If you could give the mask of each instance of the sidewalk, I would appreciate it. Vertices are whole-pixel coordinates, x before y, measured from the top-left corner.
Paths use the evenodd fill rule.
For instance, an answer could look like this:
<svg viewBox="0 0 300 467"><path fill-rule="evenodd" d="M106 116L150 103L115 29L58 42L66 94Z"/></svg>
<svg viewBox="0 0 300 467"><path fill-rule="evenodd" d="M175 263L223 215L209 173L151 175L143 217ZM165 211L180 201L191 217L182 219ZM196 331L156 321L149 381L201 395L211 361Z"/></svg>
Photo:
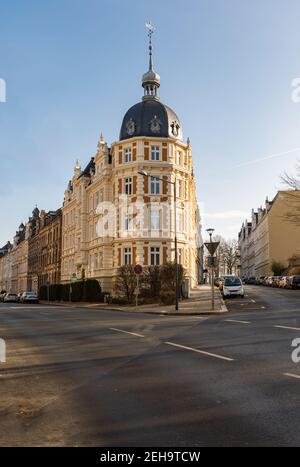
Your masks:
<svg viewBox="0 0 300 467"><path fill-rule="evenodd" d="M41 301L40 303L56 306L62 306L74 308L86 308L98 310L104 310L124 312L139 313L161 314L170 315L183 315L216 314L228 312L227 308L222 298L219 290L215 287L215 310L211 311L211 289L209 285L199 285L191 291L190 298L179 302L179 311L175 311L174 305L169 305L165 306L159 304L141 305L137 307L133 306L124 306L100 303L74 302L53 302Z"/></svg>

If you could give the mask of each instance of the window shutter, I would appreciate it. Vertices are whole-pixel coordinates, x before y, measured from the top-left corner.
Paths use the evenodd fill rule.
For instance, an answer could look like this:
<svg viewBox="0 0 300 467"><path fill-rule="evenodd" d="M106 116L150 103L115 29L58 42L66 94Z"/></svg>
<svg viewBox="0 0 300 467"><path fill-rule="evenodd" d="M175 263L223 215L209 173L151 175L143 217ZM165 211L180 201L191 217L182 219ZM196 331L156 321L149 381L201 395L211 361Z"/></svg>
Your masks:
<svg viewBox="0 0 300 467"><path fill-rule="evenodd" d="M147 176L142 177L144 178L144 193L147 194L148 192L148 188L149 180Z"/></svg>
<svg viewBox="0 0 300 467"><path fill-rule="evenodd" d="M168 182L167 184L168 177L166 176L161 177L163 178L163 194L167 194Z"/></svg>
<svg viewBox="0 0 300 467"><path fill-rule="evenodd" d="M163 147L162 150L162 159L163 161L167 161L167 147Z"/></svg>
<svg viewBox="0 0 300 467"><path fill-rule="evenodd" d="M119 151L119 164L122 164L122 151Z"/></svg>
<svg viewBox="0 0 300 467"><path fill-rule="evenodd" d="M148 247L146 246L144 246L144 265L148 265Z"/></svg>
<svg viewBox="0 0 300 467"><path fill-rule="evenodd" d="M145 147L144 150L144 158L145 160L149 160L149 147Z"/></svg>
<svg viewBox="0 0 300 467"><path fill-rule="evenodd" d="M121 266L121 248L118 248L118 265Z"/></svg>
<svg viewBox="0 0 300 467"><path fill-rule="evenodd" d="M132 258L133 258L132 260L132 264L135 265L136 263L136 247L134 246L132 250L133 253L131 254L133 255Z"/></svg>
<svg viewBox="0 0 300 467"><path fill-rule="evenodd" d="M167 246L164 246L163 249L163 264L166 264L167 262Z"/></svg>
<svg viewBox="0 0 300 467"><path fill-rule="evenodd" d="M133 149L132 155L133 153L133 161L136 161L136 151L137 151L135 147Z"/></svg>
<svg viewBox="0 0 300 467"><path fill-rule="evenodd" d="M133 194L136 194L137 190L137 176L133 176Z"/></svg>
<svg viewBox="0 0 300 467"><path fill-rule="evenodd" d="M118 182L118 193L121 194L122 194L122 179L119 179Z"/></svg>

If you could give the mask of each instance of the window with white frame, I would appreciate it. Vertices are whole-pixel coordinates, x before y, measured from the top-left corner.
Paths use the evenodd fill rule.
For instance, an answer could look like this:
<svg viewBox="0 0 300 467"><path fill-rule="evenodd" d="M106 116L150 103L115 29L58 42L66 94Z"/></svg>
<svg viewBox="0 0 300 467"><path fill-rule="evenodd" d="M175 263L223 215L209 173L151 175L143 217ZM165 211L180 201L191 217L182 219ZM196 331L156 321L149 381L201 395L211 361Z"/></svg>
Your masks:
<svg viewBox="0 0 300 467"><path fill-rule="evenodd" d="M150 250L150 264L153 266L159 265L160 263L160 248L158 247L151 247Z"/></svg>
<svg viewBox="0 0 300 467"><path fill-rule="evenodd" d="M160 225L161 214L159 209L154 209L150 211L150 227L151 231L155 231L160 229L161 226Z"/></svg>
<svg viewBox="0 0 300 467"><path fill-rule="evenodd" d="M178 250L178 262L179 264L183 264L183 250L184 249L180 248Z"/></svg>
<svg viewBox="0 0 300 467"><path fill-rule="evenodd" d="M132 215L128 213L125 213L124 218L124 230L126 231L130 231L132 230L133 222Z"/></svg>
<svg viewBox="0 0 300 467"><path fill-rule="evenodd" d="M130 177L126 178L125 179L125 194L127 195L131 195L132 193L132 178Z"/></svg>
<svg viewBox="0 0 300 467"><path fill-rule="evenodd" d="M177 163L178 165L182 165L182 151L178 151L177 154Z"/></svg>
<svg viewBox="0 0 300 467"><path fill-rule="evenodd" d="M124 153L125 159L125 163L131 162L132 159L131 148L125 148Z"/></svg>
<svg viewBox="0 0 300 467"><path fill-rule="evenodd" d="M124 264L126 265L130 265L131 263L131 248L129 247L125 248L124 249Z"/></svg>
<svg viewBox="0 0 300 467"><path fill-rule="evenodd" d="M150 177L150 193L154 195L159 195L160 193L160 180L156 177Z"/></svg>
<svg viewBox="0 0 300 467"><path fill-rule="evenodd" d="M183 209L178 209L177 212L177 232L181 233L183 232L184 222L184 214Z"/></svg>
<svg viewBox="0 0 300 467"><path fill-rule="evenodd" d="M160 150L159 146L155 145L154 145L152 146L151 147L151 160L154 161L159 161L160 159Z"/></svg>

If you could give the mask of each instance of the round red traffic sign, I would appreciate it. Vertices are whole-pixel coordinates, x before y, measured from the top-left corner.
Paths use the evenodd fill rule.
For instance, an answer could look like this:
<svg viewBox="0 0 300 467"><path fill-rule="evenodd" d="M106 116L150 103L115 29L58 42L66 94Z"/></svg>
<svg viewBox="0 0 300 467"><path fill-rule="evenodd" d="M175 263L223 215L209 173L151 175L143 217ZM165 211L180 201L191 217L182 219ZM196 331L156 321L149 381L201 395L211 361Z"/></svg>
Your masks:
<svg viewBox="0 0 300 467"><path fill-rule="evenodd" d="M142 274L143 270L143 268L140 264L136 264L134 267L134 272L137 276L138 275Z"/></svg>

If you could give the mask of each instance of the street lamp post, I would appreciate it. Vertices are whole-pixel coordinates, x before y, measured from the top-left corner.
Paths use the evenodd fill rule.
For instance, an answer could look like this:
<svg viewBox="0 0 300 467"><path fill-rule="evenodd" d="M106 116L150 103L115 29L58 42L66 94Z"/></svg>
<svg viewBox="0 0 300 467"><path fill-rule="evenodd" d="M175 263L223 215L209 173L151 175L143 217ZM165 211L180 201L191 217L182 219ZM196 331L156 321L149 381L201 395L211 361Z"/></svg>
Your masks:
<svg viewBox="0 0 300 467"><path fill-rule="evenodd" d="M176 176L174 181L165 180L157 176L149 174L148 172L144 171L138 171L139 174L145 176L143 177L148 177L162 181L163 183L167 183L171 185L173 185L174 207L174 229L175 257L175 279L176 283L175 298L175 310L178 311L179 307L179 282L178 253L177 230L177 212L176 207L177 193L176 184L177 186L176 180Z"/></svg>
<svg viewBox="0 0 300 467"><path fill-rule="evenodd" d="M211 270L211 285L212 303L212 310L214 310L214 277L213 256L213 252L212 248L210 252ZM210 228L206 230L208 233L210 237L210 244L212 244L212 235L214 231L214 229Z"/></svg>

